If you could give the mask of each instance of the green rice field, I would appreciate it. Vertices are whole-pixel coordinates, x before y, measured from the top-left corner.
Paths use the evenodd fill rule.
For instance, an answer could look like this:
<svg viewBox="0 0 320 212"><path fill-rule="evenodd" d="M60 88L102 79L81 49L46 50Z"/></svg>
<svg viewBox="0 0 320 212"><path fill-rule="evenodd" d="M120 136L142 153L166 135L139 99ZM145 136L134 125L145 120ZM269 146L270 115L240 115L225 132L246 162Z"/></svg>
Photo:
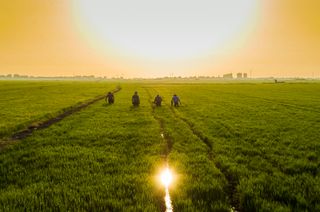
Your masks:
<svg viewBox="0 0 320 212"><path fill-rule="evenodd" d="M320 211L320 83L293 83L236 82L228 83L157 81L123 81L116 82L100 81L0 81L0 211L166 211L165 198L165 190L159 181L160 172L168 165L174 176L169 190L173 211ZM31 125L39 124L83 103L102 95L118 87L122 89L115 94L115 103L110 105L102 99L86 107L43 129L34 130L31 135L21 139L11 139L14 134L27 128ZM140 94L140 107L131 107L131 97L136 90ZM173 94L177 94L181 100L181 107L172 107L170 103ZM155 107L152 102L157 94L163 97L162 107Z"/></svg>

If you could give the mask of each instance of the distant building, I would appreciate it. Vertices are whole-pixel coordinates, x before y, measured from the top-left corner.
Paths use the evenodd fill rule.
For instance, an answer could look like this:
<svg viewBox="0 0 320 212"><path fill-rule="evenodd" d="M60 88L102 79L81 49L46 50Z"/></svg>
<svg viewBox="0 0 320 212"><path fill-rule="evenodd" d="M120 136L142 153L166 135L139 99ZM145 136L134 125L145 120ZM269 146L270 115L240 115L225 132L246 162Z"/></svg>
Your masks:
<svg viewBox="0 0 320 212"><path fill-rule="evenodd" d="M232 79L233 78L233 74L231 73L227 73L229 74L225 74L224 73L223 78Z"/></svg>
<svg viewBox="0 0 320 212"><path fill-rule="evenodd" d="M243 78L247 78L247 73L243 73Z"/></svg>
<svg viewBox="0 0 320 212"><path fill-rule="evenodd" d="M242 73L237 73L237 78L242 78Z"/></svg>

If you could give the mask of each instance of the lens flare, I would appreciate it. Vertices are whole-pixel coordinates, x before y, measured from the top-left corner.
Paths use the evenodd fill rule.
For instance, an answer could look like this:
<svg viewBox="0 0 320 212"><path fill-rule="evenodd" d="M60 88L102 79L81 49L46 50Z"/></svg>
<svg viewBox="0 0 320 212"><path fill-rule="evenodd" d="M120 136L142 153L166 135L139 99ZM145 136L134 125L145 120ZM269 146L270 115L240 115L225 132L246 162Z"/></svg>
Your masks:
<svg viewBox="0 0 320 212"><path fill-rule="evenodd" d="M160 178L163 185L167 188L168 188L171 183L173 178L172 173L169 169L170 168L166 168L162 173Z"/></svg>

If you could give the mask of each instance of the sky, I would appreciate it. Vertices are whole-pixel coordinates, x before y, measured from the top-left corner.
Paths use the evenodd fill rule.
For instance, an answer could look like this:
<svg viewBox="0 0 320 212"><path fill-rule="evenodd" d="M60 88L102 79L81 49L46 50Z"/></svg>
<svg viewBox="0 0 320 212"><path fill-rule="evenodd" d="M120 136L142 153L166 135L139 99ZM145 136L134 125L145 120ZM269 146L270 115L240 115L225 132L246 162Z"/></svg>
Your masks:
<svg viewBox="0 0 320 212"><path fill-rule="evenodd" d="M0 0L0 74L14 74L41 76L64 76L89 75L130 78L135 77L192 76L221 76L225 73L247 72L251 77L320 77L320 0L198 0L160 0L120 0L116 1L102 0Z"/></svg>

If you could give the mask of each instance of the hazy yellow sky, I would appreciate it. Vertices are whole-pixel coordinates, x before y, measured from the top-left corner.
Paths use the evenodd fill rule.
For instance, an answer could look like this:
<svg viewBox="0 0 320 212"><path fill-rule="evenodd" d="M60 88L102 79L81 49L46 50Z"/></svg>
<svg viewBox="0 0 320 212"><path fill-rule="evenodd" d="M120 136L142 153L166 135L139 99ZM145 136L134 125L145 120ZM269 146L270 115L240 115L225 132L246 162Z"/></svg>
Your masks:
<svg viewBox="0 0 320 212"><path fill-rule="evenodd" d="M138 77L153 77L175 75L187 76L202 75L217 76L229 72L252 72L253 77L271 76L296 77L320 77L320 0L228 0L224 1L212 0L184 1L176 0L148 1L142 0L132 1L118 0L120 1L83 0L0 0L0 74L14 73L41 76L62 76L84 75Z"/></svg>

